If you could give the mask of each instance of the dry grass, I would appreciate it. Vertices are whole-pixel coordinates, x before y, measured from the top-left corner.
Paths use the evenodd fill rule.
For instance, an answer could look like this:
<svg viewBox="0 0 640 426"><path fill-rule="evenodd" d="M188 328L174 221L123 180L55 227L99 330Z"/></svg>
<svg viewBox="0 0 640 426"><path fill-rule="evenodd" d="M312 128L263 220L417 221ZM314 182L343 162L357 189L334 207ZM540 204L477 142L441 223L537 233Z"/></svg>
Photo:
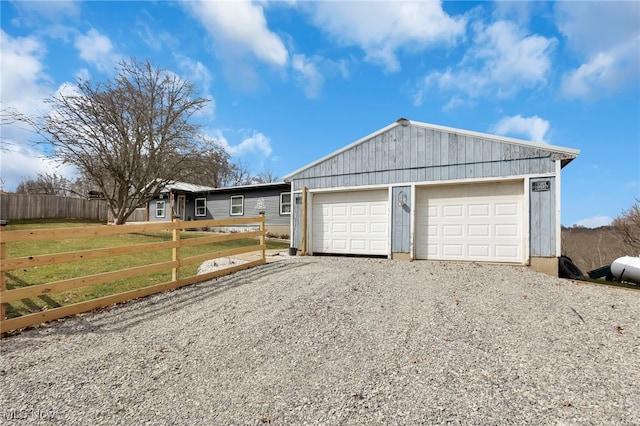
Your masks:
<svg viewBox="0 0 640 426"><path fill-rule="evenodd" d="M142 266L171 260L171 249L151 251L143 251L130 255L113 256L108 258L88 260L6 271L6 288L11 289L47 283L72 278ZM148 286L171 281L171 270L124 279L99 285L83 287L8 303L6 307L7 317L10 318ZM172 236L171 232L156 232L152 233L139 233L105 236L98 238L77 238L6 244L6 257L11 258L58 253L63 253L111 247L133 246L146 243L171 240ZM250 246L258 243L255 239L241 239L182 248L181 254L184 258L226 249ZM84 221L27 221L12 223L8 227L7 231L16 230L52 228L66 228L76 226L89 226L97 224ZM181 277L196 275L198 264L180 267ZM187 239L211 235L207 233L195 232L183 232L180 238ZM279 242L267 241L267 248L288 249L288 244Z"/></svg>
<svg viewBox="0 0 640 426"><path fill-rule="evenodd" d="M612 263L616 259L623 256L636 256L640 254L637 250L625 244L617 235L611 227L602 227L594 229L589 228L573 227L573 228L562 228L562 254L570 257L575 265L584 273Z"/></svg>

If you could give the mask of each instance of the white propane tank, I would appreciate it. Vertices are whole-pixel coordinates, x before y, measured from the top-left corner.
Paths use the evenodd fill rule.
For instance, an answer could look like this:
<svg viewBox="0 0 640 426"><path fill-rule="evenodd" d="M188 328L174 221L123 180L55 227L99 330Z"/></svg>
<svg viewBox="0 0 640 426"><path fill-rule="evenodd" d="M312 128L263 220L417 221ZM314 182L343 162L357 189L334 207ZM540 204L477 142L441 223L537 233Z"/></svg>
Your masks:
<svg viewBox="0 0 640 426"><path fill-rule="evenodd" d="M640 283L640 257L625 256L615 260L611 265L611 274L619 281L625 281L637 283Z"/></svg>

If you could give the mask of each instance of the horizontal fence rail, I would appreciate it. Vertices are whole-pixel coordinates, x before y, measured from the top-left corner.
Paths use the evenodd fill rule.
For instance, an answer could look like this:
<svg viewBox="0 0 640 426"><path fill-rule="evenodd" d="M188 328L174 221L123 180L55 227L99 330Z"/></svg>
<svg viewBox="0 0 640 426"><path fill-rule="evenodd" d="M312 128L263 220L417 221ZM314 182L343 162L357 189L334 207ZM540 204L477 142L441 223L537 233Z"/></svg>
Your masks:
<svg viewBox="0 0 640 426"><path fill-rule="evenodd" d="M265 217L252 217L199 221L197 225L208 227L244 224L257 224L260 230L240 233L200 236L183 239L184 230L193 228L193 223L177 220L170 222L159 222L117 226L111 225L72 228L7 231L0 226L0 332L4 333L126 301L200 282L266 263ZM171 253L171 260L54 281L42 284L23 283L10 289L6 288L7 272L89 260L104 259L150 251ZM48 295L82 287L90 287L154 273L171 271L171 281L148 286L11 318L5 318L8 303L44 297ZM26 244L51 240L91 239L115 235L157 233L171 230L171 239L167 241L137 244L118 247L99 248L61 253L34 254L28 256L6 257L7 244ZM259 251L258 259L223 269L187 277L180 277L180 268L214 259L232 256ZM249 238L259 240L258 244L242 247L211 251L187 257L182 255L181 249L207 244L212 244Z"/></svg>

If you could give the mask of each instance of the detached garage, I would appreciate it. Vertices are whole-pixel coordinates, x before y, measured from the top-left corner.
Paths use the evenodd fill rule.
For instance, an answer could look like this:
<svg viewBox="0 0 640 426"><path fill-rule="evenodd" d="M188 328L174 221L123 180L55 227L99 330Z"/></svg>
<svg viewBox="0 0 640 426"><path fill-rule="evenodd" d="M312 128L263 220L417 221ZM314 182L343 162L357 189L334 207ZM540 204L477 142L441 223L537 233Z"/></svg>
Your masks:
<svg viewBox="0 0 640 426"><path fill-rule="evenodd" d="M493 262L530 265L536 269L557 275L557 259L560 255L560 171L580 153L572 149L401 119L287 176L283 180L291 182L293 199L291 222L293 247L306 254L339 254L383 256L391 258Z"/></svg>

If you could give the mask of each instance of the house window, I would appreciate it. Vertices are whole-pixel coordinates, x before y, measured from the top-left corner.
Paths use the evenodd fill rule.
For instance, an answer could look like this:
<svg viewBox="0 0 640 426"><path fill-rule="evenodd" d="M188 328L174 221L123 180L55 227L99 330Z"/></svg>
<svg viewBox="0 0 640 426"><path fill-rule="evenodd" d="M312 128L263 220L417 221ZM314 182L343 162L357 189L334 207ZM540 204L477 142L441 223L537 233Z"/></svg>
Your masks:
<svg viewBox="0 0 640 426"><path fill-rule="evenodd" d="M159 201L156 201L156 212L155 216L158 217L165 217L165 201Z"/></svg>
<svg viewBox="0 0 640 426"><path fill-rule="evenodd" d="M234 216L235 215L243 215L244 201L244 196L240 195L236 196L231 196L230 201L230 215Z"/></svg>
<svg viewBox="0 0 640 426"><path fill-rule="evenodd" d="M280 196L280 214L283 215L287 215L291 214L291 195L290 191L285 193L281 193Z"/></svg>
<svg viewBox="0 0 640 426"><path fill-rule="evenodd" d="M197 217L201 217L206 216L206 198L198 198L196 199L195 200L195 216Z"/></svg>

